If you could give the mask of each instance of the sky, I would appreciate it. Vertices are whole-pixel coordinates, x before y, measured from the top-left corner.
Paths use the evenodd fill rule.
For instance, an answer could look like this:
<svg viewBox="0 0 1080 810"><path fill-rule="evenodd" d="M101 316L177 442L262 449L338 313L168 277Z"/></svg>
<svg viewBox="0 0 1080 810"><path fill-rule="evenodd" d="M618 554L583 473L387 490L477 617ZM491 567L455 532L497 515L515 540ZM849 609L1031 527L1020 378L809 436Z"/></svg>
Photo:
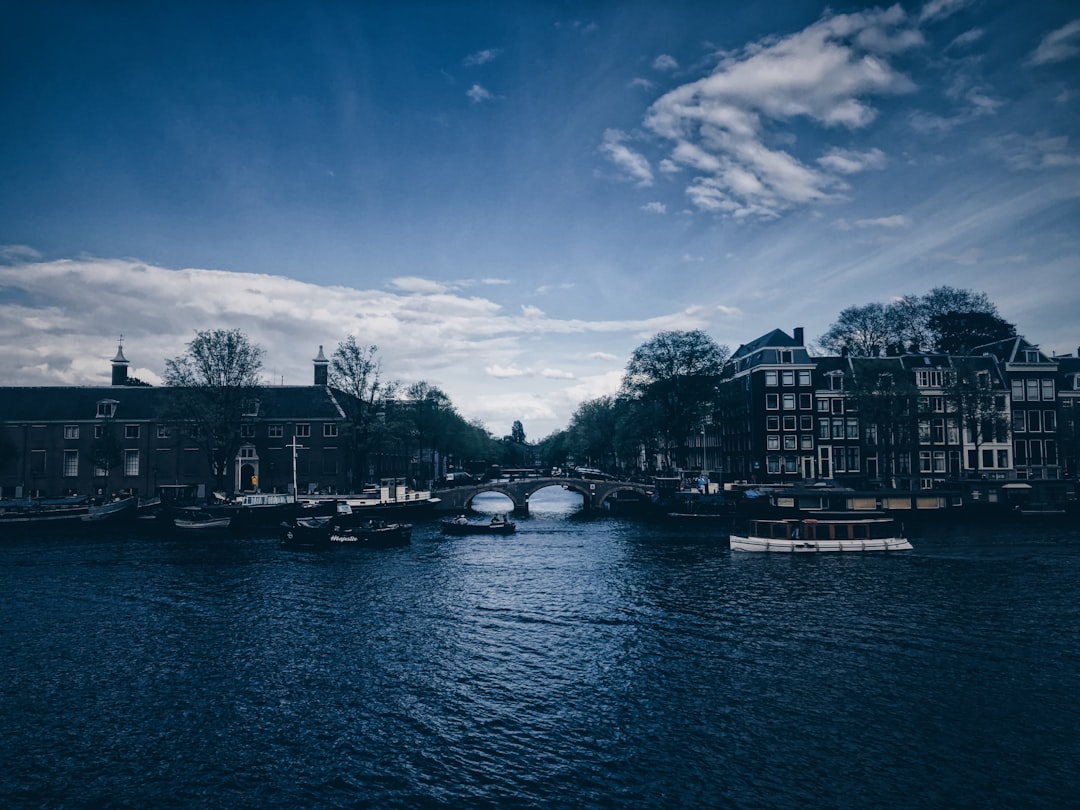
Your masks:
<svg viewBox="0 0 1080 810"><path fill-rule="evenodd" d="M1080 13L1075 3L949 0L874 6L779 0L775 2L293 2L0 2L0 381L5 385L106 385L120 336L131 374L153 384L199 330L239 328L264 349L268 384L309 384L320 345L327 356L350 336L377 347L384 379L438 385L463 415L502 437L520 419L530 441L564 428L580 402L616 392L631 352L660 331L701 329L730 350L776 328L802 327L811 343L846 308L952 286L985 293L1008 322L1049 353L1077 352L1080 334Z"/></svg>

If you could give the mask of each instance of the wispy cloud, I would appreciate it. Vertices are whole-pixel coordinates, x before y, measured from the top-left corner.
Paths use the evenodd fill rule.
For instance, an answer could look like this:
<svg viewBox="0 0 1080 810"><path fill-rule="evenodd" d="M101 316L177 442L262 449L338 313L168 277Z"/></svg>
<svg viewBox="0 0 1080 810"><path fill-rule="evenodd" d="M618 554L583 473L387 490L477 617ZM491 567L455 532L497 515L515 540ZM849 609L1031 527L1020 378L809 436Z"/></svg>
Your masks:
<svg viewBox="0 0 1080 810"><path fill-rule="evenodd" d="M656 70L664 72L669 72L678 69L679 65L676 59L670 55L666 54L661 54L655 58L651 66Z"/></svg>
<svg viewBox="0 0 1080 810"><path fill-rule="evenodd" d="M910 217L903 215L893 215L875 218L869 218L856 220L854 224L858 227L863 228L883 228L892 229L909 227L911 223Z"/></svg>
<svg viewBox="0 0 1080 810"><path fill-rule="evenodd" d="M1076 57L1080 52L1080 19L1076 19L1062 27L1046 35L1028 59L1028 64L1036 66L1064 61Z"/></svg>
<svg viewBox="0 0 1080 810"><path fill-rule="evenodd" d="M479 84L473 84L471 88L465 94L473 104L479 104L495 100L495 96L488 90Z"/></svg>
<svg viewBox="0 0 1080 810"><path fill-rule="evenodd" d="M889 63L893 55L921 44L923 40L899 6L845 15L828 15L794 35L754 43L734 54L725 55L711 75L669 91L649 108L644 123L647 130L670 143L669 166L684 166L696 172L685 190L696 208L737 216L773 217L794 206L830 198L842 186L835 173L871 167L882 158L872 151L859 153L859 160L835 150L815 169L777 145L782 142L771 129L767 136L766 121L776 126L804 118L826 129L862 129L877 116L868 100L874 96L910 92L913 83Z"/></svg>
<svg viewBox="0 0 1080 810"><path fill-rule="evenodd" d="M923 6L919 16L920 22L931 22L948 17L970 4L971 0L931 0Z"/></svg>
<svg viewBox="0 0 1080 810"><path fill-rule="evenodd" d="M497 48L481 50L466 56L462 63L466 66L477 66L485 64L498 58L503 53L502 49Z"/></svg>
<svg viewBox="0 0 1080 810"><path fill-rule="evenodd" d="M1035 170L1063 168L1080 166L1080 151L1070 147L1068 136L1052 136L1046 133L1039 133L1032 136L1025 136L1014 134L988 139L986 143L988 150L1014 170Z"/></svg>
<svg viewBox="0 0 1080 810"><path fill-rule="evenodd" d="M628 134L616 129L609 129L604 132L604 137L600 147L601 151L618 169L622 177L631 180L639 186L645 187L652 186L654 181L652 170L646 157L627 146L626 142L629 138Z"/></svg>
<svg viewBox="0 0 1080 810"><path fill-rule="evenodd" d="M640 206L642 210L650 213L663 214L667 213L667 207L664 203L657 201L652 201Z"/></svg>
<svg viewBox="0 0 1080 810"><path fill-rule="evenodd" d="M847 175L870 169L883 169L886 164L885 154L879 149L858 150L834 148L816 160L820 165L838 174Z"/></svg>

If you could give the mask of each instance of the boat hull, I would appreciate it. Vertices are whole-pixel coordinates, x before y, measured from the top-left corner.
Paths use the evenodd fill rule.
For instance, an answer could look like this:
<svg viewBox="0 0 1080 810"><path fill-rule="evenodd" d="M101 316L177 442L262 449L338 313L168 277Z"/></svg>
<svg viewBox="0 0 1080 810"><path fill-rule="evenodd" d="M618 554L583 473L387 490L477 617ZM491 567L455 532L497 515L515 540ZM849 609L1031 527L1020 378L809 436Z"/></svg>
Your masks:
<svg viewBox="0 0 1080 810"><path fill-rule="evenodd" d="M730 535L729 542L732 550L754 552L803 553L896 551L911 550L913 547L907 539L902 537L840 540L822 540L776 539L750 536Z"/></svg>
<svg viewBox="0 0 1080 810"><path fill-rule="evenodd" d="M311 519L305 518L280 524L280 540L284 546L292 548L311 548L355 547L384 548L407 545L411 542L412 525L405 523L380 524L373 522L366 526L343 526L333 519L315 518Z"/></svg>
<svg viewBox="0 0 1080 810"><path fill-rule="evenodd" d="M455 536L461 536L478 534L495 535L506 535L513 534L516 530L516 524L512 522L494 525L485 523L456 523L452 521L443 521L440 528L444 534Z"/></svg>

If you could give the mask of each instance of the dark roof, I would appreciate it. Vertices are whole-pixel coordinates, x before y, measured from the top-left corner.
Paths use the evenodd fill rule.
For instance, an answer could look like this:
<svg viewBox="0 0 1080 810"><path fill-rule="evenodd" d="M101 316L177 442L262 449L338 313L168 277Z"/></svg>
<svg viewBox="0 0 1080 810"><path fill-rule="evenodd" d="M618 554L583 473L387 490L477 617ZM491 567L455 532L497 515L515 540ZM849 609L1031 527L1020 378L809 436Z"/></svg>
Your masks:
<svg viewBox="0 0 1080 810"><path fill-rule="evenodd" d="M772 347L792 348L797 346L795 339L779 329L775 329L770 332L748 343L742 345L731 355L733 359L751 354L763 348Z"/></svg>
<svg viewBox="0 0 1080 810"><path fill-rule="evenodd" d="M91 387L14 387L0 388L0 422L75 422L96 420L98 402L109 399L117 402L113 421L144 421L158 418L171 391L166 387L128 386L95 386ZM321 386L280 386L261 389L259 395L260 405L258 415L260 419L303 420L335 420L343 417L334 397L343 395Z"/></svg>

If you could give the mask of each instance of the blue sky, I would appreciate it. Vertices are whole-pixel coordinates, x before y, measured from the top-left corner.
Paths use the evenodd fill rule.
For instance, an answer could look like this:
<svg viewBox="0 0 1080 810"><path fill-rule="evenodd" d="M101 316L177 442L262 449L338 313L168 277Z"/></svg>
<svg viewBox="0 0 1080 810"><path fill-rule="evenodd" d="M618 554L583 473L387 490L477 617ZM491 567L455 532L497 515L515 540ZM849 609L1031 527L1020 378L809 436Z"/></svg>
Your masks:
<svg viewBox="0 0 1080 810"><path fill-rule="evenodd" d="M564 426L579 401L615 391L631 350L662 329L702 329L732 349L776 327L820 336L843 308L949 285L985 292L1022 333L1048 351L1075 352L1080 341L1080 12L1072 3L941 0L892 6L674 2L4 3L0 41L0 336L0 375L8 385L105 383L120 332L134 374L152 382L198 329L240 327L265 348L268 380L307 384L319 344L328 352L350 334L379 347L386 377L440 385L463 413L502 435L520 418L532 440Z"/></svg>

